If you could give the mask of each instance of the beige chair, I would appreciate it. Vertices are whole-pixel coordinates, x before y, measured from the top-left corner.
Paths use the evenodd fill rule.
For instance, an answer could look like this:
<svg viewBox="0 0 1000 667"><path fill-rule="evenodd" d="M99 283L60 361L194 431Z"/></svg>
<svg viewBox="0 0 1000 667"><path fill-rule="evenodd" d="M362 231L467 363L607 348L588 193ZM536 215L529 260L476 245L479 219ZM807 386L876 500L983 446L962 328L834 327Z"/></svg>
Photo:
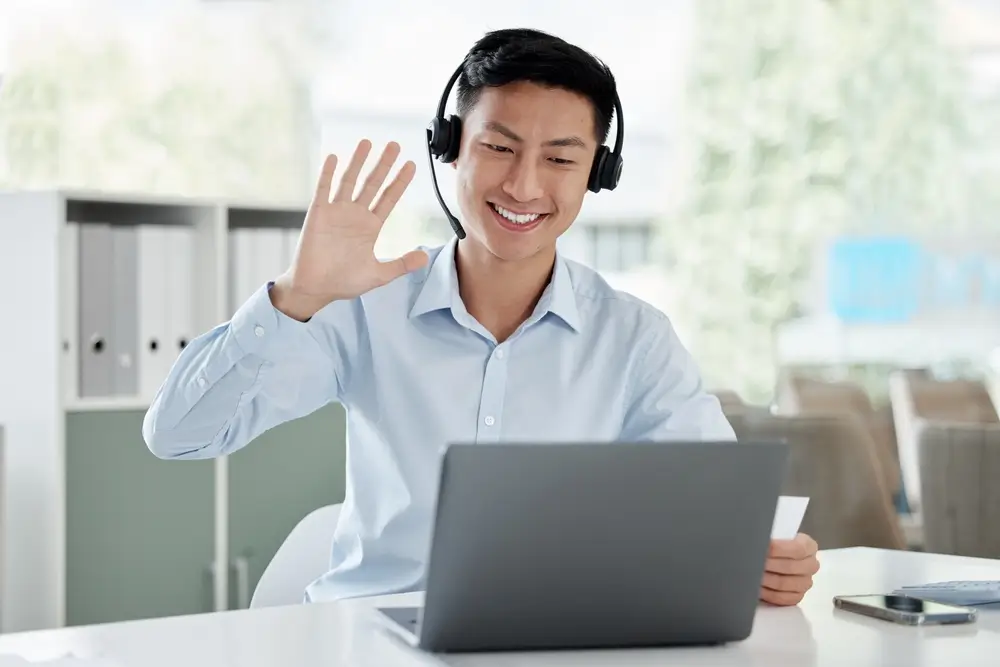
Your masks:
<svg viewBox="0 0 1000 667"><path fill-rule="evenodd" d="M853 414L865 425L871 436L888 496L891 501L901 489L901 477L896 435L891 407L874 408L866 391L856 383L848 381L826 381L803 377L787 372L779 380L775 400L777 413L791 415L828 415Z"/></svg>
<svg viewBox="0 0 1000 667"><path fill-rule="evenodd" d="M850 415L828 416L801 416L747 414L730 416L738 438L749 440L786 440L791 447L789 466L783 492L788 495L808 496L810 500L801 531L811 534L823 549L862 546L895 549L906 549L904 537L886 491L869 431L857 418Z"/></svg>
<svg viewBox="0 0 1000 667"><path fill-rule="evenodd" d="M710 391L719 401L724 413L727 417L731 415L752 414L770 414L770 410L769 406L747 403L736 391L725 389Z"/></svg>
<svg viewBox="0 0 1000 667"><path fill-rule="evenodd" d="M726 389L721 389L710 392L719 400L724 412L735 410L739 410L746 406L745 402L738 392Z"/></svg>
<svg viewBox="0 0 1000 667"><path fill-rule="evenodd" d="M960 424L929 421L919 431L917 448L920 468L924 549L930 552L1000 559L1000 424Z"/></svg>
<svg viewBox="0 0 1000 667"><path fill-rule="evenodd" d="M920 372L900 371L891 374L889 380L889 392L897 437L898 452L905 492L911 511L919 520L922 510L920 469L920 432L931 422L942 422L954 424L998 424L997 412L984 382L969 380L941 381Z"/></svg>

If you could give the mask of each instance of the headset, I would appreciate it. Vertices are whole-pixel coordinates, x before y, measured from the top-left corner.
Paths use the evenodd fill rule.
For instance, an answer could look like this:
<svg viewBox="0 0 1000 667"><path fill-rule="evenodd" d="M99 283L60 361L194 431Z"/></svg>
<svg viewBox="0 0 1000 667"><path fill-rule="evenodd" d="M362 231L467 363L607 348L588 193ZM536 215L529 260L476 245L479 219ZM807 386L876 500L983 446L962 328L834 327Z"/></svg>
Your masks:
<svg viewBox="0 0 1000 667"><path fill-rule="evenodd" d="M450 212L441 195L435 171L434 157L443 163L452 163L457 159L461 142L461 119L453 114L445 118L445 108L451 91L464 69L464 63L454 71L443 92L437 109L437 113L427 128L428 155L433 187L436 197L458 238L463 240L466 235L465 230L454 215ZM592 192L596 193L602 190L614 190L617 186L621 176L623 160L621 155L624 142L624 128L622 106L616 90L614 102L617 125L614 149L610 150L606 145L600 146L595 155L588 181L588 189Z"/></svg>

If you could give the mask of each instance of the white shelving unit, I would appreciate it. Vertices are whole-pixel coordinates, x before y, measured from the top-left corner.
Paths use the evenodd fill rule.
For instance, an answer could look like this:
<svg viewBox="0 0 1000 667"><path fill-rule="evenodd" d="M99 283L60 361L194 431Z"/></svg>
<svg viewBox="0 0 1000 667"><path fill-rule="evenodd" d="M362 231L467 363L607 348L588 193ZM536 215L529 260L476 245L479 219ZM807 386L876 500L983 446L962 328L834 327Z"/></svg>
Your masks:
<svg viewBox="0 0 1000 667"><path fill-rule="evenodd" d="M117 195L82 191L0 192L0 278L4 291L0 332L0 422L6 426L6 482L5 495L7 542L18 546L2 555L2 632L63 626L66 618L65 416L70 412L146 409L184 341L228 320L251 286L257 287L284 270L307 204L278 205ZM131 251L113 251L104 274L88 274L80 264L80 243L91 243L98 228L105 233L136 231L137 235L121 234ZM217 459L215 464L215 563L227 563L227 460ZM275 230L272 239L282 239L267 262L260 253L239 267L229 252L243 229ZM110 295L134 306L109 309L125 318L108 324L109 331L89 333L88 322L105 307L99 302ZM93 359L101 355L129 381L104 391L93 380ZM215 609L228 608L228 576L214 577ZM108 288L107 278L132 274L136 281L119 280ZM150 296L150 281L160 277L156 295ZM162 306L154 326L149 314ZM130 252L134 253L128 263L119 261Z"/></svg>

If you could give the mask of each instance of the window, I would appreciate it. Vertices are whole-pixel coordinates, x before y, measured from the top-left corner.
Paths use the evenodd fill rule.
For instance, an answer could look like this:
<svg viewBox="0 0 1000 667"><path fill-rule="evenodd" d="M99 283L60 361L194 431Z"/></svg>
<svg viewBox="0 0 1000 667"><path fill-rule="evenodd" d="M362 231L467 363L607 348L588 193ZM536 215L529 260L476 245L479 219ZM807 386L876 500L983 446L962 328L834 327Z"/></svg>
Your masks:
<svg viewBox="0 0 1000 667"><path fill-rule="evenodd" d="M566 256L587 265L600 272L611 273L623 273L642 267L651 261L650 248L653 234L652 225L648 223L638 223L627 225L606 225L574 226L559 240L559 248Z"/></svg>

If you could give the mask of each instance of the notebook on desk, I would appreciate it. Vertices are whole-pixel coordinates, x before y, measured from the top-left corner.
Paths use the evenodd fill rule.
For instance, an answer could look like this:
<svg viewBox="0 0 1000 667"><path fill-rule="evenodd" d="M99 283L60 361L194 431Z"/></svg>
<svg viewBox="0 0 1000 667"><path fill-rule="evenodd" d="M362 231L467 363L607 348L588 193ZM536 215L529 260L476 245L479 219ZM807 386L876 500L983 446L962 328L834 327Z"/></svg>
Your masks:
<svg viewBox="0 0 1000 667"><path fill-rule="evenodd" d="M787 444L776 442L675 443L483 444L449 446L443 458L423 607L381 608L382 624L410 644L431 652L629 647L714 644L745 640L751 630L788 455Z"/></svg>

